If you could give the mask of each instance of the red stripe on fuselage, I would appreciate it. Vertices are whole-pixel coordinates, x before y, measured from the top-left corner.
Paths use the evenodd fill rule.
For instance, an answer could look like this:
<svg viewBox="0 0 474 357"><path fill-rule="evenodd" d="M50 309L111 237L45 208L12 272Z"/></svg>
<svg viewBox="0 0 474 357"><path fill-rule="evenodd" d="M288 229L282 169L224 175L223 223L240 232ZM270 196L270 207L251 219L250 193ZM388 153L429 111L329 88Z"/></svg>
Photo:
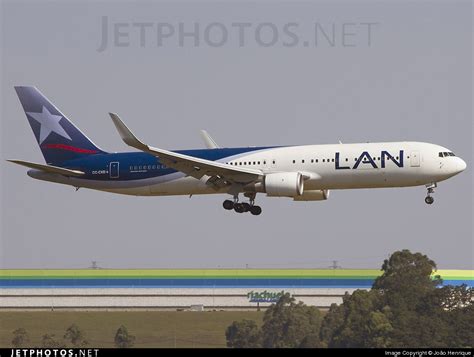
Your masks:
<svg viewBox="0 0 474 357"><path fill-rule="evenodd" d="M79 148L63 144L46 144L42 146L43 148L54 149L60 149L74 152L79 153L90 154L94 154L98 152L95 150L91 150Z"/></svg>

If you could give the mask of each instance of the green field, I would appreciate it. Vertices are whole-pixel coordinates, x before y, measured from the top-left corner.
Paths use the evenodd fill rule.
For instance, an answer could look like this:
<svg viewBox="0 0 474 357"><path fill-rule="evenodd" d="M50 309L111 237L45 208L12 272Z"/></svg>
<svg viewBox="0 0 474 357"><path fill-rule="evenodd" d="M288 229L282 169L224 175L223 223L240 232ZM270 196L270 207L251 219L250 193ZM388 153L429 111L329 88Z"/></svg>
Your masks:
<svg viewBox="0 0 474 357"><path fill-rule="evenodd" d="M41 347L41 337L45 334L55 334L57 338L62 338L67 327L74 323L84 331L90 347L114 347L114 337L116 331L121 324L126 326L130 334L136 336L135 347L226 347L225 330L234 320L249 319L255 320L260 325L264 312L250 311L221 311L203 312L181 311L101 311L93 312L71 311L57 311L53 312L35 311L33 312L0 312L0 347L11 347L12 331L21 327L27 330L30 337L30 345Z"/></svg>

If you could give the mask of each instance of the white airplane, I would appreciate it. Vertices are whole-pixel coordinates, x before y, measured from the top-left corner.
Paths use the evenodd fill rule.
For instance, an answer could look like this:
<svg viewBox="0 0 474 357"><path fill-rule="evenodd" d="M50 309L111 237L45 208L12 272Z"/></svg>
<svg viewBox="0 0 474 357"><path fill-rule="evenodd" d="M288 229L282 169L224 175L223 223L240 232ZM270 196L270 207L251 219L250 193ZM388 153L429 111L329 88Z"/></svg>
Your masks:
<svg viewBox="0 0 474 357"><path fill-rule="evenodd" d="M47 99L34 87L15 87L26 114L46 161L46 165L17 160L10 161L30 168L28 175L34 178L52 182L127 195L150 196L207 194L230 194L234 199L223 201L223 208L240 213L247 212L257 216L263 211L255 203L257 192L273 197L288 197L296 201L319 201L328 199L330 190L337 189L404 187L425 185L427 189L426 204L432 204L434 200L431 195L439 182L447 179L465 170L467 164L449 149L433 144L418 142L396 142L268 147L220 148L204 130L202 134L208 149L171 151L152 147L139 140L115 114L110 115L123 141L141 152L117 153L108 153L100 149L78 129ZM240 202L240 194L248 198L249 202Z"/></svg>

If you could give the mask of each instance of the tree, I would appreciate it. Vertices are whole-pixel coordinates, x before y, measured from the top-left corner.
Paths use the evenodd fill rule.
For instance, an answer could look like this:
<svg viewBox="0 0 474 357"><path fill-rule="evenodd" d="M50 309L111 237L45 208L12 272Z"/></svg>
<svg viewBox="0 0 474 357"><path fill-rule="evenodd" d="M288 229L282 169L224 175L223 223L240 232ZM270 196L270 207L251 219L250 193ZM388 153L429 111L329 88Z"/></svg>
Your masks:
<svg viewBox="0 0 474 357"><path fill-rule="evenodd" d="M329 347L350 348L387 347L390 341L389 332L393 329L390 322L391 312L388 307L383 306L382 296L376 291L357 290L351 295L347 293L343 298L343 303L339 306L333 305L328 313L325 317L321 329L321 337L327 342Z"/></svg>
<svg viewBox="0 0 474 357"><path fill-rule="evenodd" d="M62 341L57 340L55 335L53 334L46 334L42 336L42 347L47 348L60 348L64 347L64 344L60 342Z"/></svg>
<svg viewBox="0 0 474 357"><path fill-rule="evenodd" d="M325 343L320 338L319 334L313 334L305 336L299 346L299 348L323 348L327 347Z"/></svg>
<svg viewBox="0 0 474 357"><path fill-rule="evenodd" d="M24 328L19 328L12 332L14 333L13 334L12 344L15 348L26 347L28 344L29 340L29 336L27 332Z"/></svg>
<svg viewBox="0 0 474 357"><path fill-rule="evenodd" d="M441 281L440 276L433 276L437 265L425 255L404 250L393 253L390 258L384 261L382 268L383 274L375 280L371 291L356 290L352 295L346 294L341 305L333 305L324 319L321 328L321 338L331 347L379 347L383 348L398 347L472 347L474 339L472 326L474 322L473 289L465 286L456 287L450 286L438 288Z"/></svg>
<svg viewBox="0 0 474 357"><path fill-rule="evenodd" d="M472 299L470 305L462 308L463 309L457 309L449 312L451 317L450 322L453 327L450 337L451 342L452 340L452 345L461 348L474 348L474 304Z"/></svg>
<svg viewBox="0 0 474 357"><path fill-rule="evenodd" d="M270 306L266 311L264 315L264 323L262 327L262 331L263 347L272 348L279 348L298 347L302 343L304 338L309 335L314 336L319 334L322 319L319 309L313 306L307 306L301 302L296 303L294 298L290 296L287 292L281 297L277 303Z"/></svg>
<svg viewBox="0 0 474 357"><path fill-rule="evenodd" d="M135 336L129 334L129 333L126 327L121 325L117 331L114 339L116 347L121 348L128 348L133 346L135 340Z"/></svg>
<svg viewBox="0 0 474 357"><path fill-rule="evenodd" d="M436 264L425 255L418 253L412 253L408 250L402 250L392 254L389 259L385 260L382 266L383 274L375 280L372 288L378 290L384 294L388 303L392 309L401 308L415 308L418 303L428 294L433 292L436 287L442 283L439 275L431 276L436 270Z"/></svg>
<svg viewBox="0 0 474 357"><path fill-rule="evenodd" d="M238 321L240 322L235 321L227 328L226 332L227 346L234 348L257 348L262 346L261 339L261 333L255 321L251 320L247 320Z"/></svg>
<svg viewBox="0 0 474 357"><path fill-rule="evenodd" d="M72 325L68 327L65 334L64 335L64 339L70 341L74 347L78 347L82 345L87 344L84 337L84 333L82 331L76 324L72 324Z"/></svg>
<svg viewBox="0 0 474 357"><path fill-rule="evenodd" d="M320 336L323 342L330 344L334 337L334 336L339 335L344 324L345 320L345 313L344 304L340 305L333 303L330 307L328 313L324 317L320 330ZM350 294L346 292L343 298L343 302L350 298Z"/></svg>

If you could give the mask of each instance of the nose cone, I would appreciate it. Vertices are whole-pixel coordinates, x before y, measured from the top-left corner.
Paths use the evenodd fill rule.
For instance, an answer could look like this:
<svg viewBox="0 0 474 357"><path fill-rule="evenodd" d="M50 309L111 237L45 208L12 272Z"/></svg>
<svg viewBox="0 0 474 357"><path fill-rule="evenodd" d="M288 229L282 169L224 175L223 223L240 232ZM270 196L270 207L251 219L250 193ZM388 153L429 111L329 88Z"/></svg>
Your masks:
<svg viewBox="0 0 474 357"><path fill-rule="evenodd" d="M467 168L467 165L465 161L460 158L456 158L458 159L457 166L457 173L459 173L463 171Z"/></svg>

